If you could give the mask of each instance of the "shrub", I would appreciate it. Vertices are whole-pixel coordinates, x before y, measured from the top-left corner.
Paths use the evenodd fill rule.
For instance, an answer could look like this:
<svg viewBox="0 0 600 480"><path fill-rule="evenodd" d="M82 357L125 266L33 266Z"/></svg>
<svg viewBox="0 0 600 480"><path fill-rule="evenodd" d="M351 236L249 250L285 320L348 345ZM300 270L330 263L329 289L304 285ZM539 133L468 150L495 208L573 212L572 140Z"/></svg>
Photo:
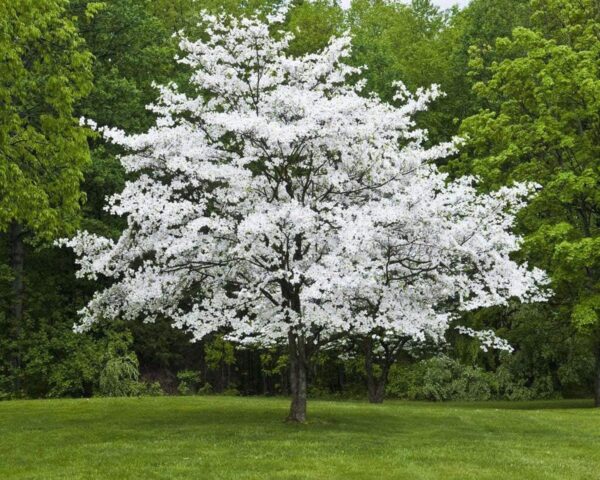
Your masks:
<svg viewBox="0 0 600 480"><path fill-rule="evenodd" d="M237 388L233 387L229 387L221 392L222 395L229 396L239 396L240 394L239 390ZM212 392L207 392L210 393Z"/></svg>
<svg viewBox="0 0 600 480"><path fill-rule="evenodd" d="M199 393L201 386L201 382L200 373L196 371L190 370L183 370L177 373L178 385L178 392L182 395L193 395Z"/></svg>
<svg viewBox="0 0 600 480"><path fill-rule="evenodd" d="M211 384L205 381L204 385L197 390L196 394L201 395L209 395L215 392Z"/></svg>
<svg viewBox="0 0 600 480"><path fill-rule="evenodd" d="M161 385L158 381L150 382L146 381L142 381L137 384L138 391L136 395L145 396L163 396L164 392Z"/></svg>
<svg viewBox="0 0 600 480"><path fill-rule="evenodd" d="M108 358L100 375L99 388L100 395L113 397L138 395L140 391L139 378L139 364L135 353L127 351L131 342L131 335L128 333L114 335L108 346Z"/></svg>
<svg viewBox="0 0 600 480"><path fill-rule="evenodd" d="M500 366L496 372L488 372L479 367L468 366L446 356L440 356L408 365L395 365L390 372L389 382L386 391L388 396L402 399L417 400L446 401L455 400L478 401L493 399L522 400L537 398L546 398L552 387L543 382L527 387L525 380L514 376L506 366Z"/></svg>
<svg viewBox="0 0 600 480"><path fill-rule="evenodd" d="M420 399L440 401L453 400L487 400L491 398L492 394L490 374L481 369L468 366L464 366L457 361L446 357L435 357L425 362L421 390L415 390L415 399Z"/></svg>

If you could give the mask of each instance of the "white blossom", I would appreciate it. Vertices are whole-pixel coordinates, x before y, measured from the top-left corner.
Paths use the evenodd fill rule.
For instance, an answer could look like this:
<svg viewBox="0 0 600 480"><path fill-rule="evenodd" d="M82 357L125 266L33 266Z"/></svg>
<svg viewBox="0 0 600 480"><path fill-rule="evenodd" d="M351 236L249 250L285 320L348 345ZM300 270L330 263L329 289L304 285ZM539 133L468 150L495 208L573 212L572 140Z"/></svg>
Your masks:
<svg viewBox="0 0 600 480"><path fill-rule="evenodd" d="M473 177L451 182L432 163L454 152L460 139L426 148L427 133L415 127L414 116L440 94L437 87L411 94L398 82L397 107L360 93L361 83L350 82L361 70L344 64L352 45L348 33L332 40L323 51L297 58L285 53L292 35L276 31L281 11L264 21L203 14L207 40L180 39L181 62L190 66L192 93L184 93L174 84L159 87L160 98L150 108L159 116L156 125L144 134L130 135L112 128L98 128L105 138L131 152L120 160L131 177L122 192L108 199L107 211L127 218L127 227L115 242L83 232L65 243L76 252L81 276L111 278L112 286L97 292L82 313L81 330L100 318L170 318L174 326L191 331L196 340L217 329L227 330L230 340L266 344L286 342L290 331L317 344L344 333L367 334L375 329L419 341L428 336L442 338L454 311L503 304L513 297L525 302L543 300L544 273L513 262L509 256L519 248L520 239L510 232L516 214L533 187L519 184L488 195L477 194ZM483 333L477 335L487 347L499 345Z"/></svg>

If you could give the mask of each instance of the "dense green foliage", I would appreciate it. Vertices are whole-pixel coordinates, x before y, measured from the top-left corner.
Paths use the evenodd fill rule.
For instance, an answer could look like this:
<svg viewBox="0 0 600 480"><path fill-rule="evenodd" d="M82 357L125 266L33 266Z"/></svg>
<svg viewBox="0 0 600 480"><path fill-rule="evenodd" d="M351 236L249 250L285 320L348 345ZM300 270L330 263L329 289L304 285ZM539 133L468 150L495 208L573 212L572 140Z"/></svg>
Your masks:
<svg viewBox="0 0 600 480"><path fill-rule="evenodd" d="M0 166L0 231L5 232L14 222L40 238L46 239L71 231L76 220L82 196L79 187L82 169L89 160L85 131L79 127L74 115L74 105L91 90L91 55L85 48L76 27L65 14L66 0L38 2L27 0L0 3L0 97L0 151L2 155Z"/></svg>
<svg viewBox="0 0 600 480"><path fill-rule="evenodd" d="M458 45L455 31L447 27L452 17L450 12L441 11L428 0L416 0L410 5L380 1L358 0L352 3L348 22L353 33L354 57L353 62L358 66L366 66L367 90L379 94L387 101L391 101L394 94L394 81L401 80L412 92L420 87L428 87L433 84L439 84L447 96L437 102L436 106L429 111L422 123L424 127L428 128L434 141L446 140L456 133L457 125L453 122L464 96L458 92L464 85L464 68L462 73L463 79L458 78L459 73L454 67L453 49ZM459 80L463 80L463 85L456 85Z"/></svg>
<svg viewBox="0 0 600 480"><path fill-rule="evenodd" d="M80 206L84 196L80 188L82 169L90 162L86 131L80 127L75 116L76 105L91 89L92 57L66 11L67 0L50 0L43 2L16 0L0 3L0 155L0 255L5 259L0 265L0 330L4 333L0 340L0 391L22 390L26 375L37 378L29 390L31 395L51 394L53 379L62 373L45 371L48 361L46 353L51 349L69 348L56 340L56 330L49 336L50 325L41 326L35 318L28 316L24 300L25 276L24 268L26 241L33 248L39 248L58 236L72 233L79 220ZM47 257L52 258L55 253L49 252ZM51 298L40 300L52 302Z"/></svg>
<svg viewBox="0 0 600 480"><path fill-rule="evenodd" d="M555 293L549 304L487 309L459 319L472 327L492 327L517 349L512 356L480 351L476 342L450 332L441 358L432 358L434 350L403 359L392 372L387 396L412 399L518 399L589 395L600 368L600 247L599 216L600 72L600 17L598 0L473 0L466 9L439 10L430 0L392 3L381 0L355 0L346 12L332 0L294 1L285 26L296 35L289 54L298 55L324 47L330 36L351 28L354 45L352 64L366 66L366 94L375 93L392 102L392 81L401 80L412 90L438 83L447 94L417 120L429 130L432 143L459 133L468 137L462 152L445 167L451 175L477 174L489 190L516 181L536 181L544 187L520 217L519 229L526 239L520 258L549 271ZM116 237L124 220L108 216L103 209L105 196L120 190L127 179L116 156L121 152L80 128L76 119L82 116L135 133L152 126L153 115L144 107L156 97L153 83L175 82L185 88L186 68L173 60L178 48L172 32L184 29L192 35L203 35L195 20L200 9L246 14L271 9L278 0L107 0L13 0L0 3L0 284L0 398L111 395L136 395L144 392L274 394L288 393L287 357L281 350L240 349L217 336L193 345L185 333L171 328L167 320L96 326L90 334L75 334L70 327L96 286L76 279L71 253L52 247L51 241L81 225L92 231ZM311 372L312 396L365 396L363 360L335 350L322 353Z"/></svg>
<svg viewBox="0 0 600 480"><path fill-rule="evenodd" d="M397 402L376 406L355 402L311 402L311 422L301 426L286 424L280 420L287 408L286 400L225 397L163 397L152 398L28 401L5 402L0 404L0 477L7 479L49 480L66 478L73 479L185 479L189 478L218 479L402 479L495 480L502 478L529 480L585 480L596 478L600 469L599 434L600 420L588 401L516 402L489 402L482 404L444 404Z"/></svg>
<svg viewBox="0 0 600 480"><path fill-rule="evenodd" d="M531 263L545 269L551 276L555 294L547 306L540 307L537 313L545 316L545 325L568 323L579 333L587 334L600 364L600 162L600 6L597 1L568 2L563 0L541 0L532 2L533 11L531 28L514 28L511 38L500 38L495 41L493 62L477 54L471 60L472 69L484 79L473 86L485 109L463 121L461 131L469 140L464 154L457 163L459 170L476 174L483 180L485 187L493 189L514 181L535 181L543 187L520 217L520 229L526 235L522 255Z"/></svg>

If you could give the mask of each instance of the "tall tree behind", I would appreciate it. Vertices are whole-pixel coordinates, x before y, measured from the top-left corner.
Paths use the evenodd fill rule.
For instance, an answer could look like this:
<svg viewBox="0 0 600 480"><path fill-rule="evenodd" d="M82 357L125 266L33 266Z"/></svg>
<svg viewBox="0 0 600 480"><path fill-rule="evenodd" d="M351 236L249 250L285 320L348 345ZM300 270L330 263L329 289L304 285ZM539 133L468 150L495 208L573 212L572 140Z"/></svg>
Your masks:
<svg viewBox="0 0 600 480"><path fill-rule="evenodd" d="M448 95L436 101L431 110L420 115L419 124L428 129L432 142L448 140L457 130L455 119L465 103L466 62L462 67L455 54L459 49L462 31L450 26L457 11L442 11L429 0L414 0L411 4L385 2L381 0L354 0L348 15L348 22L353 34L353 62L359 66L366 66L367 91L378 93L385 101L391 101L394 94L393 81L401 80L412 92L421 87L428 87L435 82Z"/></svg>
<svg viewBox="0 0 600 480"><path fill-rule="evenodd" d="M596 405L600 407L600 195L600 168L598 162L600 150L600 4L597 0L533 0L532 28L515 28L511 38L499 38L495 44L495 61L490 63L480 56L473 58L472 66L483 81L474 85L474 91L487 108L463 122L462 132L470 138L467 154L456 163L458 168L479 175L491 189L515 181L529 180L539 182L543 188L521 217L520 224L526 236L524 251L530 263L543 268L551 274L555 293L547 319L555 318L570 325L591 342L596 358L595 389Z"/></svg>
<svg viewBox="0 0 600 480"><path fill-rule="evenodd" d="M294 37L289 46L289 52L296 56L311 52L315 52L325 47L328 43L332 36L342 33L344 26L344 13L340 6L331 0L315 0L311 1L301 0L295 2L295 6L289 11L286 25L286 29L293 33Z"/></svg>
<svg viewBox="0 0 600 480"><path fill-rule="evenodd" d="M487 52L497 37L508 35L514 27L526 24L529 8L527 0L474 0L464 9L441 10L429 0L414 0L409 3L392 3L381 0L354 0L348 15L348 22L353 34L353 60L356 65L366 65L367 89L380 95L389 101L393 95L392 82L400 79L413 91L420 87L427 87L433 83L438 83L447 96L436 101L431 110L422 115L421 124L429 130L433 141L444 141L457 133L461 119L477 112L480 106L477 98L471 91L473 80L468 76L469 49Z"/></svg>
<svg viewBox="0 0 600 480"><path fill-rule="evenodd" d="M447 108L448 114L447 118L452 120L449 132L457 133L461 120L478 112L482 105L482 99L472 91L473 84L483 79L481 71L477 72L469 69L469 64L473 57L469 52L477 52L479 57L490 63L495 59L496 52L492 47L498 37L509 36L514 28L521 26L528 26L531 9L529 0L471 0L466 8L459 10L454 10L449 18L447 27L440 34L438 47L446 57L444 64L449 70L442 88L449 95L442 107Z"/></svg>
<svg viewBox="0 0 600 480"><path fill-rule="evenodd" d="M73 114L74 104L89 92L91 87L91 55L87 50L74 24L66 14L67 1L63 0L50 0L42 2L31 0L15 0L0 3L0 134L0 229L6 242L12 278L12 288L8 318L10 335L13 341L19 337L24 314L24 267L26 248L24 242L42 243L73 230L77 223L82 197L80 189L83 167L90 161L85 129L80 128ZM20 355L17 348L13 353L13 367L18 367Z"/></svg>

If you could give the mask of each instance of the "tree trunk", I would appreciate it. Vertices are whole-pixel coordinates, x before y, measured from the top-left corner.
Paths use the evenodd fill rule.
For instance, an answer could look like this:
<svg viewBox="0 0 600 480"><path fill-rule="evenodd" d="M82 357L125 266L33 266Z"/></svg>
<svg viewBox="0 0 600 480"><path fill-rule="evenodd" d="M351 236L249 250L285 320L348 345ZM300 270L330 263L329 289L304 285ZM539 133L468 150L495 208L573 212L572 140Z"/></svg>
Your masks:
<svg viewBox="0 0 600 480"><path fill-rule="evenodd" d="M289 422L302 423L306 421L307 403L307 368L305 339L291 332L288 334L289 342L290 383L291 399L290 411L287 420Z"/></svg>
<svg viewBox="0 0 600 480"><path fill-rule="evenodd" d="M24 257L23 230L22 226L15 222L10 225L8 234L9 246L9 261L13 279L11 285L10 324L10 330L9 337L15 342L11 361L14 371L14 389L16 394L20 390L19 373L21 366L21 358L19 344L23 320L24 302Z"/></svg>
<svg viewBox="0 0 600 480"><path fill-rule="evenodd" d="M367 381L368 399L369 403L378 404L384 403L385 389L387 384L387 380L389 368L387 366L382 366L382 373L378 376L376 375L372 367L367 369Z"/></svg>
<svg viewBox="0 0 600 480"><path fill-rule="evenodd" d="M383 360L384 364L378 366L382 369L378 377L374 368L374 359L372 339L367 337L364 343L365 367L367 378L368 402L375 404L379 404L383 403L390 364L387 360Z"/></svg>
<svg viewBox="0 0 600 480"><path fill-rule="evenodd" d="M13 278L11 287L12 291L12 300L10 310L13 328L16 333L20 332L23 316L23 298L24 284L23 280L24 270L24 247L22 233L22 227L14 221L9 228L9 245L10 265L12 272Z"/></svg>
<svg viewBox="0 0 600 480"><path fill-rule="evenodd" d="M383 403L385 390L385 381L381 378L375 378L371 375L368 379L368 397L369 403L378 404Z"/></svg>
<svg viewBox="0 0 600 480"><path fill-rule="evenodd" d="M596 357L596 365L595 376L594 393L595 407L600 408L600 349L597 350Z"/></svg>

